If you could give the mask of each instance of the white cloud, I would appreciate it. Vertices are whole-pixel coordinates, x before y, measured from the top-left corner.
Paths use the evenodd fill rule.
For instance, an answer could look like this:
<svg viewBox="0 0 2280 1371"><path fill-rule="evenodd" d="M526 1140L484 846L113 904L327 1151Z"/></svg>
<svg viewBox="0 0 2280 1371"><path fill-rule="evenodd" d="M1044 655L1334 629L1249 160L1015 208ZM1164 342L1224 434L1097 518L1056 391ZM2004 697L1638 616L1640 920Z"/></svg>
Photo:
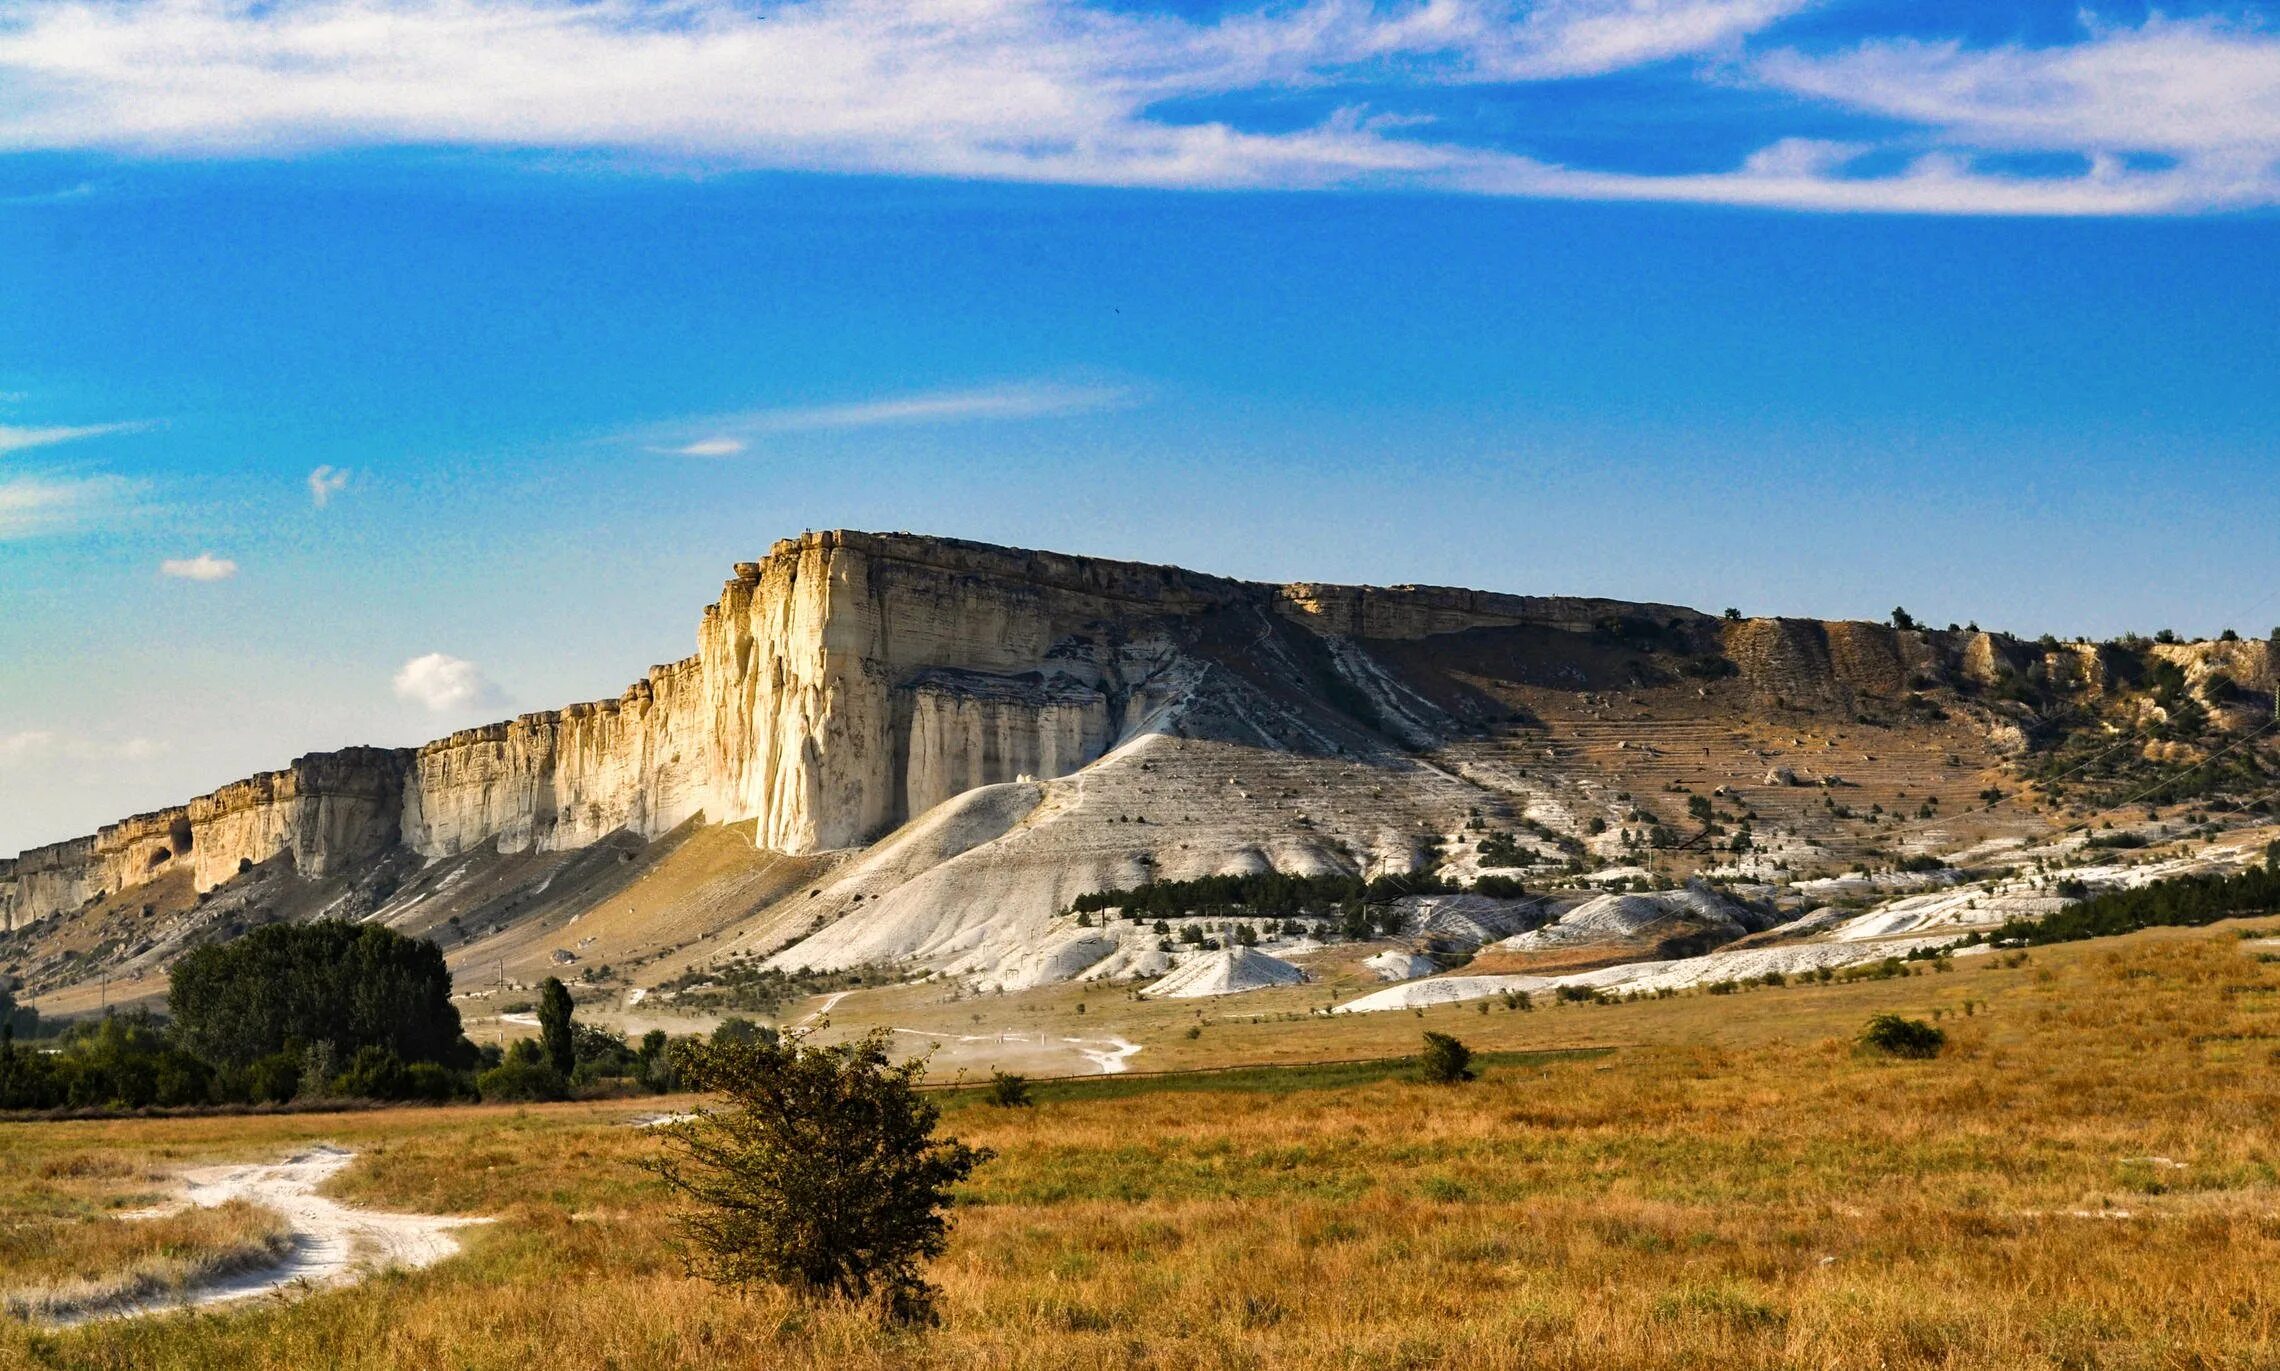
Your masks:
<svg viewBox="0 0 2280 1371"><path fill-rule="evenodd" d="M792 407L705 418L679 426L707 433L703 438L686 442L668 440L652 446L650 450L675 455L722 458L743 453L759 435L997 420L1019 420L1072 416L1123 408L1139 402L1142 394L1132 386L1041 381L1028 381L972 388L882 397L846 403Z"/></svg>
<svg viewBox="0 0 2280 1371"><path fill-rule="evenodd" d="M1492 195L1694 201L1826 210L2138 215L2280 203L2280 38L2255 23L2154 18L2134 28L2094 27L2073 45L1980 49L1920 40L1869 41L1836 51L1751 53L1750 41L1818 0L1264 0L1210 21L1080 0L544 0L185 0L0 0L0 149L95 149L166 155L264 155L390 144L594 149L676 164L1190 188L1423 188ZM1273 133L1165 116L1167 102L1350 87L1383 105L1422 87L1559 80L1682 59L1701 59L1704 74L1909 124L1863 150L1777 138L1724 172L1651 176L1560 165L1465 142L1458 121L1355 108ZM2031 175L1993 155L2026 151L2076 155L2081 171ZM687 456L725 456L734 433L683 442Z"/></svg>
<svg viewBox="0 0 2280 1371"><path fill-rule="evenodd" d="M313 506L319 509L327 508L332 497L346 488L351 478L351 470L344 468L336 468L329 465L320 465L310 472L306 480Z"/></svg>
<svg viewBox="0 0 2280 1371"><path fill-rule="evenodd" d="M1954 208L1984 207L2047 213L2151 213L2266 205L2280 202L2280 35L2215 19L2169 20L2157 16L2136 27L2098 26L2086 41L2053 47L1971 49L1953 41L1878 40L1830 54L1773 52L1749 64L1752 78L1776 89L1923 126L1914 143L1930 147L1904 177L1817 185L1814 195L1863 198L1896 194ZM1989 153L2061 154L2083 159L2085 170L2058 176L2008 176L1982 171Z"/></svg>
<svg viewBox="0 0 2280 1371"><path fill-rule="evenodd" d="M24 207L68 203L89 198L95 194L96 188L92 182L82 182L52 190L0 196L0 205Z"/></svg>
<svg viewBox="0 0 2280 1371"><path fill-rule="evenodd" d="M996 386L888 397L850 403L763 411L747 417L753 427L767 431L782 432L953 422L987 419L1021 419L1068 416L1126 407L1137 399L1136 392L1128 386L1023 382Z"/></svg>
<svg viewBox="0 0 2280 1371"><path fill-rule="evenodd" d="M1948 137L1983 147L2043 151L2159 152L2182 156L2243 154L2269 162L2280 149L2280 37L2212 20L2172 21L2156 17L2138 28L2099 28L2088 41L2060 47L1968 49L1955 42L1875 41L1822 57L1784 51L1767 55L1753 67L1758 78L1779 88L1930 126Z"/></svg>
<svg viewBox="0 0 2280 1371"><path fill-rule="evenodd" d="M219 558L210 553L202 553L192 558L163 560L160 567L161 573L168 577L201 582L212 582L227 579L237 574L238 565L234 560Z"/></svg>
<svg viewBox="0 0 2280 1371"><path fill-rule="evenodd" d="M28 756L49 750L54 745L55 735L49 730L29 730L0 736L0 757L13 759Z"/></svg>
<svg viewBox="0 0 2280 1371"><path fill-rule="evenodd" d="M1358 80L1430 84L1561 77L1724 48L1810 0L1418 0L1381 7L1366 0L1312 0L1239 12L1211 23L1063 0L960 0L917 6L897 0L579 0L313 0L266 6L235 0L163 0L128 6L81 0L0 0L0 147L113 149L157 153L262 153L401 143L607 148L749 166L1170 186L1324 185L1408 167L1413 153L1360 122L1269 135L1161 120L1150 109L1166 99Z"/></svg>
<svg viewBox="0 0 2280 1371"><path fill-rule="evenodd" d="M75 761L145 761L171 751L171 744L139 736L111 739L99 739L39 729L0 735L0 758L16 761L55 759Z"/></svg>
<svg viewBox="0 0 2280 1371"><path fill-rule="evenodd" d="M0 540L77 532L114 522L133 511L142 485L116 476L67 477L32 474L0 479Z"/></svg>
<svg viewBox="0 0 2280 1371"><path fill-rule="evenodd" d="M476 708L497 708L505 703L504 694L474 663L439 652L409 659L393 678L393 691L398 697L438 714L458 712Z"/></svg>
<svg viewBox="0 0 2280 1371"><path fill-rule="evenodd" d="M132 431L143 426L129 423L112 423L99 425L77 426L25 427L0 425L0 454L24 450L114 433Z"/></svg>
<svg viewBox="0 0 2280 1371"><path fill-rule="evenodd" d="M714 437L691 442L685 445L664 450L676 455L703 457L719 457L737 455L746 449L746 443L739 439L724 437Z"/></svg>

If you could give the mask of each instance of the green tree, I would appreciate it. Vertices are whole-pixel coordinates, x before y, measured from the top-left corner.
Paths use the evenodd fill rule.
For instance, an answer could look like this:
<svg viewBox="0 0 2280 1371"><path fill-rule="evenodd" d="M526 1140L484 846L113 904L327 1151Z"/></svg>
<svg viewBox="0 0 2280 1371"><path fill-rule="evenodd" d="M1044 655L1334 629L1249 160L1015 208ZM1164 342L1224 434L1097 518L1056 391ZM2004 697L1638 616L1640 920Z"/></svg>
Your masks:
<svg viewBox="0 0 2280 1371"><path fill-rule="evenodd" d="M349 1060L366 1046L385 1048L403 1061L455 1062L465 1056L459 1014L450 1001L451 977L436 945L378 926L328 920L307 924L275 924L258 928L237 939L196 949L175 962L167 1001L176 1042L193 1055L219 1066L242 1067L286 1049L329 1043L334 1060Z"/></svg>
<svg viewBox="0 0 2280 1371"><path fill-rule="evenodd" d="M537 1043L528 1039L520 1039L511 1046L499 1064L477 1076L474 1085L483 1100L558 1100L566 1097L568 1082L547 1059Z"/></svg>
<svg viewBox="0 0 2280 1371"><path fill-rule="evenodd" d="M1432 1083L1451 1084L1473 1079L1475 1074L1470 1068L1473 1053L1465 1044L1450 1035L1429 1031L1423 1034L1423 1046L1418 1058L1420 1073L1424 1080Z"/></svg>
<svg viewBox="0 0 2280 1371"><path fill-rule="evenodd" d="M941 1254L947 1244L949 1191L992 1154L938 1134L939 1109L915 1089L924 1061L889 1065L883 1029L845 1046L809 1047L796 1038L692 1046L682 1065L684 1081L725 1097L727 1106L661 1129L667 1148L649 1167L690 1204L679 1217L694 1273L725 1284L774 1283L810 1297L880 1300L885 1314L898 1321L931 1320L934 1290L921 1276L922 1262Z"/></svg>
<svg viewBox="0 0 2280 1371"><path fill-rule="evenodd" d="M559 1075L568 1078L576 1068L576 1054L574 1024L574 1001L560 978L550 977L543 984L537 1014L540 1025L543 1048L547 1059Z"/></svg>

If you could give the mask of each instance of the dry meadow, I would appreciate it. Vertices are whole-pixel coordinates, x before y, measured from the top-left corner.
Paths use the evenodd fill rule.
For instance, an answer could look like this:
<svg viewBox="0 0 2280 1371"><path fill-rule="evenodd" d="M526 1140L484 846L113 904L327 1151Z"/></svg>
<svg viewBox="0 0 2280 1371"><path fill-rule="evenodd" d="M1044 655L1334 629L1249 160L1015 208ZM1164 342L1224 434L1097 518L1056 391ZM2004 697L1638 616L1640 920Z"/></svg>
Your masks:
<svg viewBox="0 0 2280 1371"><path fill-rule="evenodd" d="M1485 1050L1481 1080L1429 1087L1388 1066L1297 1067L1040 1086L1034 1109L991 1109L973 1091L944 1094L947 1128L998 1153L963 1192L950 1254L933 1269L944 1293L940 1328L887 1330L859 1309L803 1306L775 1292L719 1290L683 1276L660 1189L636 1164L657 1141L628 1122L653 1102L0 1124L0 1285L88 1280L204 1258L260 1236L259 1213L187 1218L174 1230L114 1217L163 1197L171 1170L202 1161L257 1159L323 1140L361 1153L332 1193L375 1208L496 1216L445 1263L295 1300L47 1331L0 1319L0 1366L143 1368L909 1367L2240 1368L2280 1366L2279 967L2234 927L2040 949L2022 965L1978 957L1906 979L1484 1015L1469 1005L1348 1024L1301 1018L1214 1026L1181 1051L1346 1054L1437 1028ZM1885 1008L1940 1019L1949 1047L1932 1061L1872 1058L1852 1042L1862 1021ZM1531 1052L1588 1042L1601 1052Z"/></svg>

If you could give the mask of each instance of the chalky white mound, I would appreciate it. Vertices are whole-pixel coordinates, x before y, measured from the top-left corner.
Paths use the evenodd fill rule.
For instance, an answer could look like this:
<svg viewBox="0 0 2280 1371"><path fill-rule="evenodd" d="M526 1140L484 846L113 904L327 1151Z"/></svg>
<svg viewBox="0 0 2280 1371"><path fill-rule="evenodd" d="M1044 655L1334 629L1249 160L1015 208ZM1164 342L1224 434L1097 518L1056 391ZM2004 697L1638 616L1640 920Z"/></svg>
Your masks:
<svg viewBox="0 0 2280 1371"><path fill-rule="evenodd" d="M1308 979L1304 971L1293 964L1251 948L1237 947L1203 954L1184 963L1141 993L1148 998L1186 998L1228 995L1275 986L1303 983Z"/></svg>

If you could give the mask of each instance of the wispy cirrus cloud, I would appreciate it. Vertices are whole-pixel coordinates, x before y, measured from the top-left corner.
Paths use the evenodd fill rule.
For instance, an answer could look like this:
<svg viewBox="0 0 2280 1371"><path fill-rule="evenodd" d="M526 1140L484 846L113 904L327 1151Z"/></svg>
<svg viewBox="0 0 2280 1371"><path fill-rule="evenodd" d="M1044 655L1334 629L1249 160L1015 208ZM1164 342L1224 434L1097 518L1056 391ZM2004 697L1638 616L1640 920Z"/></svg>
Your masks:
<svg viewBox="0 0 2280 1371"><path fill-rule="evenodd" d="M997 420L1012 421L1075 416L1130 407L1143 399L1143 391L1128 385L1028 381L880 397L858 401L760 410L688 421L651 433L643 440L650 451L671 455L730 458L748 451L756 440L772 435L896 426L916 426Z"/></svg>
<svg viewBox="0 0 2280 1371"><path fill-rule="evenodd" d="M1998 149L2268 158L2280 147L2280 35L2221 19L2168 20L2157 16L2138 27L2098 26L2085 42L2053 47L2010 46L1974 49L1955 41L1874 40L1818 57L1782 49L1753 63L1755 77L1773 87L1922 125L1951 140Z"/></svg>
<svg viewBox="0 0 2280 1371"><path fill-rule="evenodd" d="M75 474L46 471L21 471L0 476L0 540L79 532L112 523L135 512L146 487L144 482L107 474ZM146 429L149 425L137 421L84 425L27 426L0 424L0 458L91 438ZM27 397L10 393L4 401L15 405Z"/></svg>
<svg viewBox="0 0 2280 1371"><path fill-rule="evenodd" d="M2075 43L1987 48L1858 32L1812 49L1783 44L1782 23L1808 9L1843 10L1840 0L1249 0L1207 17L1095 0L528 0L207 0L0 0L0 149L93 149L157 156L262 155L397 144L600 150L660 163L1195 189L1419 188L1487 195L1712 202L1816 210L2068 214L2172 213L2280 203L2280 51L2260 16L2084 25ZM1705 171L1579 165L1542 154L1531 130L1426 101L1434 90L1517 87L1654 68L1674 87L1748 89L1791 101L1791 127L1769 114L1754 150ZM1822 107L1877 128L1857 141L1797 136ZM1245 116L1245 105L1298 99L1321 111L1309 121ZM2059 154L2057 169L2022 170L2018 152Z"/></svg>
<svg viewBox="0 0 2280 1371"><path fill-rule="evenodd" d="M99 761L144 761L170 751L170 744L141 736L100 738L48 729L33 729L0 734L0 759L15 761L58 759L78 762Z"/></svg>
<svg viewBox="0 0 2280 1371"><path fill-rule="evenodd" d="M0 478L0 540L82 532L112 524L137 512L145 487L141 482L111 475L71 476L32 474Z"/></svg>
<svg viewBox="0 0 2280 1371"><path fill-rule="evenodd" d="M139 423L108 423L93 425L32 427L0 425L0 455L110 434L136 431L147 426Z"/></svg>
<svg viewBox="0 0 2280 1371"><path fill-rule="evenodd" d="M876 0L324 0L163 0L131 6L73 0L0 2L0 72L14 97L0 109L0 146L255 153L390 143L600 147L714 157L745 165L1173 184L1247 179L1220 125L1184 126L1150 117L1152 103L1182 96L1371 78L1472 82L1581 75L1722 48L1812 0L1321 0L1233 11L1210 20L1071 0L970 0L927 6Z"/></svg>

